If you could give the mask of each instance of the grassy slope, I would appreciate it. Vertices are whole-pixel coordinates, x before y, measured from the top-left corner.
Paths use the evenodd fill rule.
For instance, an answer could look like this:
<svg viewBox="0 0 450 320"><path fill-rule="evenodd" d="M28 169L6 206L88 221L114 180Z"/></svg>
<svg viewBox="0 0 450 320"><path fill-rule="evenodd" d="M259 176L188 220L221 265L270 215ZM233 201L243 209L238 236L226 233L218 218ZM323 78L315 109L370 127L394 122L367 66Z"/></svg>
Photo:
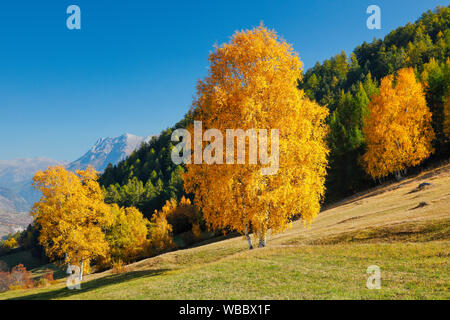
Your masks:
<svg viewBox="0 0 450 320"><path fill-rule="evenodd" d="M65 271L60 268L52 263L50 263L43 265L39 260L32 256L30 251L21 251L14 253L5 255L0 257L0 260L5 262L9 269L19 264L23 264L27 270L32 270L32 278L37 279L39 278L47 272L47 270L52 270L54 273L54 279L61 279L66 277Z"/></svg>
<svg viewBox="0 0 450 320"><path fill-rule="evenodd" d="M10 291L0 295L0 299L16 298L35 299L232 299L432 299L449 299L450 275L449 261L450 227L449 191L450 179L450 164L398 183L382 187L365 194L358 195L324 210L310 227L306 227L300 222L294 222L292 228L284 233L268 237L268 247L250 251L246 249L246 241L239 237L165 254L130 265L127 273L112 275L110 271L87 276L80 290L68 290L63 283L40 289ZM382 290L368 290L365 286L367 277L366 270L369 265L377 265L381 268ZM419 191L415 191L418 184L425 181L432 183L432 187ZM420 202L427 202L424 207L417 207Z"/></svg>

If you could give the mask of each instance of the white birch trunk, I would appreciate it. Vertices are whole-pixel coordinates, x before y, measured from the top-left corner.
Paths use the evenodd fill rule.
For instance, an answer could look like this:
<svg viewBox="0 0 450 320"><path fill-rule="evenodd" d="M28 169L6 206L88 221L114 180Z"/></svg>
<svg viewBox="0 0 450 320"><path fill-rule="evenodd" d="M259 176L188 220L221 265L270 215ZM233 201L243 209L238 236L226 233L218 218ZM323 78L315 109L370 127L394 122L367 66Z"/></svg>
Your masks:
<svg viewBox="0 0 450 320"><path fill-rule="evenodd" d="M266 246L266 235L262 228L259 232L259 236L258 237L259 241L258 246L260 248L262 248Z"/></svg>
<svg viewBox="0 0 450 320"><path fill-rule="evenodd" d="M262 248L266 246L266 235L265 235L261 237L260 236L259 243L259 248Z"/></svg>
<svg viewBox="0 0 450 320"><path fill-rule="evenodd" d="M82 259L80 263L80 267L79 280L82 281L83 275L84 260Z"/></svg>
<svg viewBox="0 0 450 320"><path fill-rule="evenodd" d="M252 243L251 238L248 233L248 229L246 225L245 228L245 236L248 242L249 250L253 249L253 247Z"/></svg>

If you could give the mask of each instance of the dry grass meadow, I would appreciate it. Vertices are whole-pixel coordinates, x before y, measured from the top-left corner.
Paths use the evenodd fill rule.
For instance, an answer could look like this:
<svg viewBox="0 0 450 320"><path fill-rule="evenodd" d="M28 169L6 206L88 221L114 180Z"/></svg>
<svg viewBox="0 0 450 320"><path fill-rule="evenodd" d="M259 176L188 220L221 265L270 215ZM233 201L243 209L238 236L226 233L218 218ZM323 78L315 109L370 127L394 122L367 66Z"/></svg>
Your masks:
<svg viewBox="0 0 450 320"><path fill-rule="evenodd" d="M66 289L64 277L59 283L46 288L8 291L0 295L0 299L449 299L450 275L449 260L450 228L450 165L448 164L396 183L385 185L355 196L325 208L311 226L304 226L301 221L294 222L289 230L281 234L269 236L267 248L248 251L243 237L223 237L188 249L175 251L129 265L126 273L114 274L109 271L86 276L79 291ZM381 290L366 289L366 270L369 265L378 265L381 269ZM418 190L418 184L428 182L431 186Z"/></svg>

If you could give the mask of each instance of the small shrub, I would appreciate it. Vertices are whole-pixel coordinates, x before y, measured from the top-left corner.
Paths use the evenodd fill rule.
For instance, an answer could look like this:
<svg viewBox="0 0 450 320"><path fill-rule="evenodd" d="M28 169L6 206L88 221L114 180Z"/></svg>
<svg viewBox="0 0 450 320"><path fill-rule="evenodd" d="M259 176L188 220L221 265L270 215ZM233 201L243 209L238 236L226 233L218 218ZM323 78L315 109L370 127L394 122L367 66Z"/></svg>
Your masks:
<svg viewBox="0 0 450 320"><path fill-rule="evenodd" d="M49 286L52 282L48 281L45 277L41 277L36 283L36 287L45 287Z"/></svg>
<svg viewBox="0 0 450 320"><path fill-rule="evenodd" d="M53 282L54 280L54 274L52 270L48 269L46 269L45 274L44 273L43 278L50 282Z"/></svg>
<svg viewBox="0 0 450 320"><path fill-rule="evenodd" d="M22 264L20 264L12 268L10 275L12 279L12 283L9 289L14 288L33 288L34 284L33 280L32 279L32 273L26 270L25 266Z"/></svg>
<svg viewBox="0 0 450 320"><path fill-rule="evenodd" d="M10 249L16 248L18 245L18 243L16 239L15 238L11 238L11 239L6 240L4 243L5 248Z"/></svg>
<svg viewBox="0 0 450 320"><path fill-rule="evenodd" d="M0 292L3 292L8 291L12 283L12 280L10 272L1 272L0 270Z"/></svg>
<svg viewBox="0 0 450 320"><path fill-rule="evenodd" d="M126 266L122 260L117 260L119 261L114 261L112 264L111 272L114 274L120 274L126 272L127 270Z"/></svg>

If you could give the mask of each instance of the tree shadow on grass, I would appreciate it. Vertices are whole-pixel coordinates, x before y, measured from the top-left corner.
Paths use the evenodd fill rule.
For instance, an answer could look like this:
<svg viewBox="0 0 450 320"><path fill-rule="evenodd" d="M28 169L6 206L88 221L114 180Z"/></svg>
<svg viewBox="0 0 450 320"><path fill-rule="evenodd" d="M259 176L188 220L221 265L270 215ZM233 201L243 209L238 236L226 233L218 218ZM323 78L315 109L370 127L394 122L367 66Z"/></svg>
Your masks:
<svg viewBox="0 0 450 320"><path fill-rule="evenodd" d="M88 292L97 289L124 282L141 278L153 277L154 276L159 275L169 270L170 269L159 269L157 270L135 271L119 274L115 274L85 282L81 282L81 289L70 289L66 287L46 292L38 293L34 294L26 295L19 297L8 299L11 300L43 300L69 298L72 296L75 296L79 294Z"/></svg>

